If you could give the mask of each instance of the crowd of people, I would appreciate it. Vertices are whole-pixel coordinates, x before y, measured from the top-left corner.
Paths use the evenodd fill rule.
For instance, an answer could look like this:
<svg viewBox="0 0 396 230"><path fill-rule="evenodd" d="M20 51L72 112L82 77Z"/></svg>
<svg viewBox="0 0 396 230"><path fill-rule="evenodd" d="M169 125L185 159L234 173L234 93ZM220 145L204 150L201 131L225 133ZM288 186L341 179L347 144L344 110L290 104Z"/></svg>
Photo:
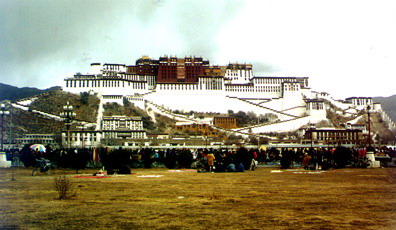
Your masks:
<svg viewBox="0 0 396 230"><path fill-rule="evenodd" d="M256 149L247 149L242 147L235 150L225 149L198 149L194 151L187 149L168 149L158 150L149 148L135 149L127 149L119 148L111 149L107 148L77 149L52 149L48 145L45 152L42 152L32 149L28 145L21 149L13 149L6 151L8 159L12 161L14 166L36 166L39 159L48 159L53 167L70 168L78 170L87 167L104 167L108 172L130 173L130 168L144 167L147 168L156 167L179 168L196 168L200 172L242 172L246 170L253 170L258 165L278 165L282 168L299 167L306 169L320 169L325 170L331 168L341 168L349 166L354 167L366 167L365 162L366 148L360 148L333 147L329 148L282 148ZM387 156L390 160L396 158L396 150L391 148L383 147L375 150L376 154Z"/></svg>

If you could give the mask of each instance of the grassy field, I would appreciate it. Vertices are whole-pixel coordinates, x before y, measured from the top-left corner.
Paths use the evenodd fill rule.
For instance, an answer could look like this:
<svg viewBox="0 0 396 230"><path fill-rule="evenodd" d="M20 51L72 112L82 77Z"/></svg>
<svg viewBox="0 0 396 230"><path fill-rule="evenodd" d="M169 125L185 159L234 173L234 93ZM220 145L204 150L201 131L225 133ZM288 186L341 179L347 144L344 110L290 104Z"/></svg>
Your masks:
<svg viewBox="0 0 396 230"><path fill-rule="evenodd" d="M283 170L265 167L243 173L198 173L192 170L140 169L133 170L133 175L117 175L106 178L75 178L74 171L54 170L50 176L39 173L35 176L31 176L31 170L23 168L14 169L15 182L11 180L12 176L12 169L0 169L0 229L396 229L396 169L342 169L323 172L310 172L299 169ZM57 194L54 188L54 176L67 175L73 186L74 197L64 200L57 199ZM83 170L80 174L92 174L95 170Z"/></svg>

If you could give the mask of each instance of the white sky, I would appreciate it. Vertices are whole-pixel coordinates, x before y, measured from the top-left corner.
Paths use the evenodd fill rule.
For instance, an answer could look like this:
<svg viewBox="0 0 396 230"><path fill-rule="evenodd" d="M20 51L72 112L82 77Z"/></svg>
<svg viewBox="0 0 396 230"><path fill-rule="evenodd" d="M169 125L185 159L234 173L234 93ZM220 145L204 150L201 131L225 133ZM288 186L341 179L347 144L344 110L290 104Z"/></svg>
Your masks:
<svg viewBox="0 0 396 230"><path fill-rule="evenodd" d="M329 92L333 97L340 99L351 96L388 96L396 94L396 28L396 1L334 0L329 1L273 0L246 1L178 0L93 1L39 0L1 0L0 5L0 82L21 87L37 87L41 89L61 84L66 75L78 72L86 73L91 62L133 64L142 55L148 55L153 58L166 54L182 57L192 55L201 56L209 60L211 64L225 65L231 62L252 63L256 76L309 76L312 90Z"/></svg>

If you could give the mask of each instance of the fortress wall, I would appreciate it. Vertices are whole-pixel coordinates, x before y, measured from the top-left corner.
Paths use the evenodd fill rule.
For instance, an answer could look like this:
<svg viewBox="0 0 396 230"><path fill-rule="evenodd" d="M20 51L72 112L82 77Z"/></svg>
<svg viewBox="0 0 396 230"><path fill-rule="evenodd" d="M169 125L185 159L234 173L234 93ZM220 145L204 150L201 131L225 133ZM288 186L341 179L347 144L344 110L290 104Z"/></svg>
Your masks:
<svg viewBox="0 0 396 230"><path fill-rule="evenodd" d="M344 103L337 101L332 98L330 98L326 97L325 99L329 101L334 105L339 108L345 110L349 108L349 107L353 107L352 104L348 103Z"/></svg>
<svg viewBox="0 0 396 230"><path fill-rule="evenodd" d="M285 132L294 131L309 123L310 121L310 117L301 117L303 118L299 118L288 121L276 123L274 124L262 126L260 127L252 128L252 133L260 133L279 132ZM245 130L241 132L250 132L247 130Z"/></svg>
<svg viewBox="0 0 396 230"><path fill-rule="evenodd" d="M34 98L26 99L28 100L18 101L17 103L24 106L28 106L34 101L38 98L36 97L32 97Z"/></svg>
<svg viewBox="0 0 396 230"><path fill-rule="evenodd" d="M246 98L278 98L282 95L281 94L280 92L252 92L234 91L225 91L225 93L226 95L231 97Z"/></svg>
<svg viewBox="0 0 396 230"><path fill-rule="evenodd" d="M305 116L307 117L303 117L290 120L269 125L265 125L260 127L252 128L251 132L254 133L260 133L281 132L286 132L295 131L302 127L303 126L308 124L309 123L316 123L324 119L326 119L326 116L325 118L318 116ZM246 133L250 131L248 130L244 130L241 132L245 132Z"/></svg>
<svg viewBox="0 0 396 230"><path fill-rule="evenodd" d="M225 113L228 111L224 105L224 96L220 94L206 94L202 91L198 91L194 93L192 92L179 93L181 92L171 94L170 92L162 93L163 92L149 94L144 96L145 99L163 107L169 110L178 110L186 112L192 111L201 112L210 112Z"/></svg>
<svg viewBox="0 0 396 230"><path fill-rule="evenodd" d="M366 110L367 109L367 105L362 105L356 106L352 105L354 106L352 107L358 110Z"/></svg>
<svg viewBox="0 0 396 230"><path fill-rule="evenodd" d="M230 109L234 111L234 113L235 113L239 111L244 111L246 112L251 111L258 115L263 115L269 113L276 114L278 117L278 119L283 120L288 119L289 117L282 114L275 113L274 111L258 106L254 105L244 101L234 98L230 98L226 97L225 100L225 102L227 106L227 110Z"/></svg>
<svg viewBox="0 0 396 230"><path fill-rule="evenodd" d="M311 123L317 123L323 120L327 120L326 115L326 110L311 110L307 112L309 113L310 124Z"/></svg>
<svg viewBox="0 0 396 230"><path fill-rule="evenodd" d="M314 114L316 115L298 118L272 124L268 125L265 125L253 128L251 130L252 133L259 133L280 132L284 132L295 131L302 127L303 126L308 124L309 123L316 123L323 120L327 120L326 119L325 115L323 118L323 114ZM247 133L251 131L247 129L245 130L241 130L241 132Z"/></svg>
<svg viewBox="0 0 396 230"><path fill-rule="evenodd" d="M131 95L127 96L119 95L102 95L103 101L102 99L102 103L106 104L107 103L116 103L122 105L123 105L124 97L131 103L135 106L140 107L138 108L144 109L144 102L143 97L139 96Z"/></svg>
<svg viewBox="0 0 396 230"><path fill-rule="evenodd" d="M156 121L154 112L155 113L160 114L162 115L178 121L189 121L189 120L184 118L181 116L177 116L174 114L170 113L170 112L159 109L158 107L149 102L148 102L144 105L146 105L146 109L148 110L150 109L149 115L153 118L154 121Z"/></svg>
<svg viewBox="0 0 396 230"><path fill-rule="evenodd" d="M107 95L103 95L103 98L102 103L106 104L107 103L116 103L122 105L123 103L123 97L124 96L120 95L115 96L117 95L111 96Z"/></svg>
<svg viewBox="0 0 396 230"><path fill-rule="evenodd" d="M30 110L29 109L29 107L27 106L23 106L18 104L12 103L12 106L19 109L26 111Z"/></svg>
<svg viewBox="0 0 396 230"><path fill-rule="evenodd" d="M393 132L396 132L396 125L394 121L387 115L385 111L381 110L379 111L378 111L382 119L388 124L388 128Z"/></svg>
<svg viewBox="0 0 396 230"><path fill-rule="evenodd" d="M282 112L286 112L285 113L297 116L302 116L306 115L306 107L304 106L300 106L298 107L294 107L291 109L284 111Z"/></svg>
<svg viewBox="0 0 396 230"><path fill-rule="evenodd" d="M186 112L193 111L197 112L216 113L228 113L228 110L232 110L235 113L239 111L244 111L246 112L251 111L257 114L275 113L272 110L266 109L235 98L225 97L223 93L217 93L205 91L198 92L194 94L190 93L181 94L181 93L174 94L166 93L154 93L145 95L145 99L163 107L172 110L180 110ZM283 120L285 119L282 114L277 114L279 119Z"/></svg>
<svg viewBox="0 0 396 230"><path fill-rule="evenodd" d="M293 97L288 97L271 100L271 101L264 103L261 104L262 106L272 108L272 109L281 111L293 108L299 106L305 106L306 105L302 97L303 96L297 96Z"/></svg>
<svg viewBox="0 0 396 230"><path fill-rule="evenodd" d="M126 98L129 102L135 106L136 106L142 109L146 109L145 108L144 100L142 96L136 96L132 95L130 96L126 96Z"/></svg>

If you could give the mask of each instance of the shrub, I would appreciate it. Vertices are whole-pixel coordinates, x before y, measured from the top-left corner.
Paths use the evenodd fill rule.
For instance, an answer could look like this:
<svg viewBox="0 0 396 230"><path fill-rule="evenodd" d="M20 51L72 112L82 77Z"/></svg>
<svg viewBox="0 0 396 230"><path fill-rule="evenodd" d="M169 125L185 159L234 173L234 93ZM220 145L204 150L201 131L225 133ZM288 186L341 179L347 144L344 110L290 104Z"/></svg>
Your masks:
<svg viewBox="0 0 396 230"><path fill-rule="evenodd" d="M81 92L80 95L80 99L79 99L81 104L86 105L88 104L89 100L89 96L90 96L88 92Z"/></svg>
<svg viewBox="0 0 396 230"><path fill-rule="evenodd" d="M64 175L59 175L61 176L54 177L54 185L55 189L58 193L58 198L61 199L67 199L71 197L73 195L70 195L71 191L72 185L69 178ZM74 193L73 197L75 195Z"/></svg>

